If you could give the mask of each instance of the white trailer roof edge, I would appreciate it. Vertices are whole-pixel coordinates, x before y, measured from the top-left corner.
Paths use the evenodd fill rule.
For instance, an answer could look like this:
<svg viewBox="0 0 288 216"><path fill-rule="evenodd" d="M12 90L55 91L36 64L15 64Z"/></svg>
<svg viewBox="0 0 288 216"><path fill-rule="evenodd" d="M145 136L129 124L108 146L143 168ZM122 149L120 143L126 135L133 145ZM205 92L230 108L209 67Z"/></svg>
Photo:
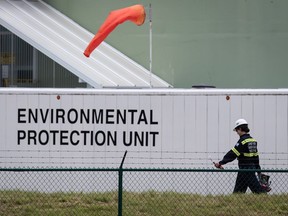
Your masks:
<svg viewBox="0 0 288 216"><path fill-rule="evenodd" d="M288 95L288 89L184 89L178 88L180 89L170 88L161 88L129 89L80 89L46 88L0 88L0 95L3 94L31 95L38 94L46 95L53 94L61 94L59 95L72 94L79 95L99 94L132 94L166 95L184 95L188 94L193 95Z"/></svg>

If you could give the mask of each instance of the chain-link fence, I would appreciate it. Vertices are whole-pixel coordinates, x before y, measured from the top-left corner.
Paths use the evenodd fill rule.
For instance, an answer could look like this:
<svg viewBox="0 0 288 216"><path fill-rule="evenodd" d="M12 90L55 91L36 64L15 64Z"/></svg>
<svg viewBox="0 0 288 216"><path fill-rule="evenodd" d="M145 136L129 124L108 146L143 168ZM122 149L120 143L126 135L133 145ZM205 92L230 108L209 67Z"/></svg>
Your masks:
<svg viewBox="0 0 288 216"><path fill-rule="evenodd" d="M272 190L268 193L255 194L248 189L245 194L233 194L236 178L239 172L253 173L257 170L241 170L179 169L120 169L0 169L0 215L110 215L201 215L288 215L288 170L262 170L262 172L270 176Z"/></svg>

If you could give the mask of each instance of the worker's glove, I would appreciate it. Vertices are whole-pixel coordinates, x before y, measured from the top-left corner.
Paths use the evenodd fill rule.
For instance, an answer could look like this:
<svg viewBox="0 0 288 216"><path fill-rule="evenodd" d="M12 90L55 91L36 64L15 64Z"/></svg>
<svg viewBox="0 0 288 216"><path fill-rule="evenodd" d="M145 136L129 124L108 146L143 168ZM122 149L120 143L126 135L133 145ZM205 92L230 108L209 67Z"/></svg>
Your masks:
<svg viewBox="0 0 288 216"><path fill-rule="evenodd" d="M214 166L219 169L224 169L222 165L218 162L216 162L215 161Z"/></svg>

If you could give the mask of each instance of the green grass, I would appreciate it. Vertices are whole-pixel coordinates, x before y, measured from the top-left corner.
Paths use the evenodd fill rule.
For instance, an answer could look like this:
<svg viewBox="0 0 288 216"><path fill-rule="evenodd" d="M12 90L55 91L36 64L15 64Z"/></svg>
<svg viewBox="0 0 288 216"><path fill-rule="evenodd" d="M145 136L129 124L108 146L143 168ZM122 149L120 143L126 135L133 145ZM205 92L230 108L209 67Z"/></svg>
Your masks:
<svg viewBox="0 0 288 216"><path fill-rule="evenodd" d="M288 215L288 195L264 195L244 194L216 196L209 195L207 196L200 195L169 192L160 192L148 191L150 192L139 193L123 192L123 215L156 216L156 215L163 216L214 215L224 216L228 215L239 216L251 215L255 216L272 215ZM44 193L34 192L12 191L0 191L0 215L10 216L15 215L27 216L34 215L39 216L47 215L51 216L68 215L90 215L113 216L118 214L118 196L117 192L98 193Z"/></svg>

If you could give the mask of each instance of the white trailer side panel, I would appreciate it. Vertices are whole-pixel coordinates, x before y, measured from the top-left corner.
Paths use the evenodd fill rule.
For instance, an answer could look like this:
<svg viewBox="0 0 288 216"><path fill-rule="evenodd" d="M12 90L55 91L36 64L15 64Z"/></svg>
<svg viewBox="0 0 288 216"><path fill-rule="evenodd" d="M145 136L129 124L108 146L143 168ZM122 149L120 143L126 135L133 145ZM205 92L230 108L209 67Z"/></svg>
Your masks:
<svg viewBox="0 0 288 216"><path fill-rule="evenodd" d="M237 134L232 131L235 120L239 118L244 118L248 121L252 136L257 139L262 168L287 168L288 162L288 123L288 90L228 90L215 89L209 90L161 89L127 90L119 90L41 89L0 89L0 167L118 167L126 150L128 151L124 167L206 168L211 167L211 161L207 158L211 156L215 161L221 159L226 152L232 148L238 139ZM227 165L228 169L237 167L237 160Z"/></svg>

